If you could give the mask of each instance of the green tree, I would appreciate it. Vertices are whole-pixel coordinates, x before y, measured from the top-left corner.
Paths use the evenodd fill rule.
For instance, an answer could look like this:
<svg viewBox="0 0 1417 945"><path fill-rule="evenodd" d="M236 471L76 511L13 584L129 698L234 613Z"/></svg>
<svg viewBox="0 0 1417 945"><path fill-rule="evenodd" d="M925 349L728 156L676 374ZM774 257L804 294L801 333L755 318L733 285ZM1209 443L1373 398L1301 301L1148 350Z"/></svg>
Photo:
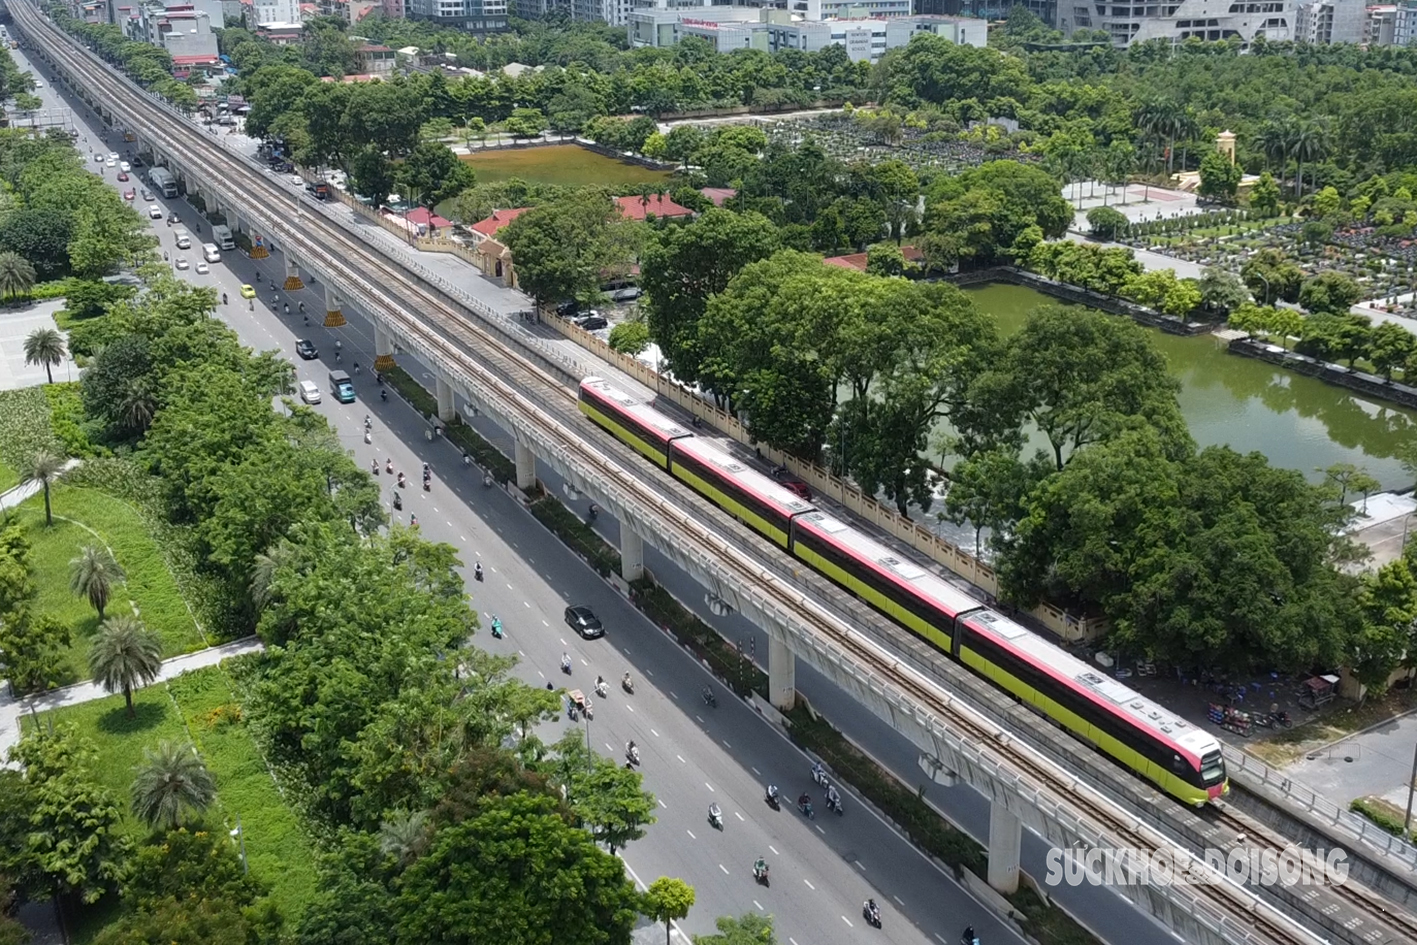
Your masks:
<svg viewBox="0 0 1417 945"><path fill-rule="evenodd" d="M354 193L365 196L376 209L387 203L389 196L395 185L395 167L382 151L372 145L366 145L354 154L348 166L349 183Z"/></svg>
<svg viewBox="0 0 1417 945"><path fill-rule="evenodd" d="M415 860L426 850L432 832L428 811L395 811L385 820L380 823L378 836L380 849L404 867Z"/></svg>
<svg viewBox="0 0 1417 945"><path fill-rule="evenodd" d="M502 231L501 238L515 257L519 281L523 289L541 304L570 299L588 300L599 295L599 287L607 270L625 261L624 249L617 243L614 231L623 224L617 207L602 190L587 189L572 192L534 208L518 217Z"/></svg>
<svg viewBox="0 0 1417 945"><path fill-rule="evenodd" d="M1383 322L1373 326L1368 341L1368 356L1377 371L1386 379L1390 381L1395 368L1402 367L1417 349L1417 338L1403 326L1394 322Z"/></svg>
<svg viewBox="0 0 1417 945"><path fill-rule="evenodd" d="M71 591L77 595L86 598L96 611L100 622L104 621L104 612L114 585L126 581L126 574L106 547L89 545L82 548L79 556L69 562Z"/></svg>
<svg viewBox="0 0 1417 945"><path fill-rule="evenodd" d="M7 756L23 768L25 801L29 808L29 829L25 838L26 856L37 872L31 895L54 894L92 904L117 887L131 853L131 843L121 827L121 812L103 787L91 776L96 754L91 744L79 737L71 724L62 724L51 730L49 726L36 726L27 731Z"/></svg>
<svg viewBox="0 0 1417 945"><path fill-rule="evenodd" d="M398 171L398 176L406 192L415 198L420 205L433 207L473 186L476 181L472 168L443 144L436 142L421 143L404 159Z"/></svg>
<svg viewBox="0 0 1417 945"><path fill-rule="evenodd" d="M132 787L132 812L155 831L167 831L181 826L188 812L200 819L217 795L215 780L190 742L173 742L163 741L155 750L145 749L143 762L139 765Z"/></svg>
<svg viewBox="0 0 1417 945"><path fill-rule="evenodd" d="M1009 339L1002 365L980 378L976 392L980 412L996 430L1017 431L1025 420L1031 421L1049 440L1056 468L1060 470L1086 446L1108 439L1141 417L1179 447L1190 442L1175 398L1180 385L1170 375L1165 361L1139 326L1093 311L1046 304L1031 312L1022 330Z"/></svg>
<svg viewBox="0 0 1417 945"><path fill-rule="evenodd" d="M1134 277L1124 289L1124 293L1141 304L1174 317L1183 317L1199 306L1203 295L1194 280L1177 278L1174 269L1148 270Z"/></svg>
<svg viewBox="0 0 1417 945"><path fill-rule="evenodd" d="M1404 558L1398 558L1363 577L1359 595L1359 606L1363 620L1362 630L1354 638L1348 664L1356 677L1366 688L1365 695L1382 695L1390 678L1417 644L1417 581Z"/></svg>
<svg viewBox="0 0 1417 945"><path fill-rule="evenodd" d="M132 699L132 688L156 681L161 670L162 646L160 636L146 629L136 618L125 616L110 618L103 622L89 652L89 666L95 680L109 693L121 691L124 695L129 718L136 716Z"/></svg>
<svg viewBox="0 0 1417 945"><path fill-rule="evenodd" d="M563 134L577 134L594 118L603 113L603 107L599 99L592 90L582 85L570 85L547 102L548 126L553 130Z"/></svg>
<svg viewBox="0 0 1417 945"><path fill-rule="evenodd" d="M606 844L611 853L644 835L644 828L654 822L655 801L653 795L642 790L642 780L638 771L622 767L613 760L590 753L581 735L571 730L553 746L554 756L553 771L565 789L572 811L598 841Z"/></svg>
<svg viewBox="0 0 1417 945"><path fill-rule="evenodd" d="M1280 200L1280 187L1268 170L1265 170L1250 191L1250 205L1263 217L1267 218L1277 216Z"/></svg>
<svg viewBox="0 0 1417 945"><path fill-rule="evenodd" d="M6 297L10 298L27 293L34 284L36 279L35 269L26 259L12 251L0 252L0 290Z"/></svg>
<svg viewBox="0 0 1417 945"><path fill-rule="evenodd" d="M547 125L546 119L539 110L531 108L516 108L504 123L505 130L514 138L532 138L541 136Z"/></svg>
<svg viewBox="0 0 1417 945"><path fill-rule="evenodd" d="M1297 302L1304 277L1301 269L1286 258L1281 251L1274 249L1262 249L1247 260L1241 270L1241 277L1255 298L1266 306L1280 301Z"/></svg>
<svg viewBox="0 0 1417 945"><path fill-rule="evenodd" d="M1202 196L1226 202L1233 202L1242 178L1242 168L1217 151L1209 151L1202 158L1199 170L1200 180L1198 191Z"/></svg>
<svg viewBox="0 0 1417 945"><path fill-rule="evenodd" d="M64 461L52 453L45 451L41 451L32 455L22 472L21 483L39 483L43 490L45 501L46 527L52 527L51 486L60 476L64 469Z"/></svg>
<svg viewBox="0 0 1417 945"><path fill-rule="evenodd" d="M1052 471L1048 466L1037 463L1025 464L1007 450L997 449L981 450L963 458L952 469L942 517L956 524L971 523L975 532L975 558L981 557L981 532L987 527L995 537L1003 535L1023 514L1024 501L1034 485Z"/></svg>
<svg viewBox="0 0 1417 945"><path fill-rule="evenodd" d="M392 908L395 943L436 942L454 945L484 941L488 929L499 929L499 935L513 941L548 941L558 937L588 945L623 945L628 942L639 899L618 860L594 846L589 836L562 820L552 799L521 794L489 800L472 819L440 828L427 853L406 870Z"/></svg>
<svg viewBox="0 0 1417 945"><path fill-rule="evenodd" d="M1129 220L1125 215L1113 208L1104 206L1094 208L1087 213L1087 220L1092 236L1102 241L1113 241L1129 226Z"/></svg>
<svg viewBox="0 0 1417 945"><path fill-rule="evenodd" d="M612 349L633 356L637 355L647 347L650 342L649 329L645 322L641 321L622 322L611 329L608 343Z"/></svg>
<svg viewBox="0 0 1417 945"><path fill-rule="evenodd" d="M666 945L670 944L672 933L672 922L686 918L695 901L695 893L693 888L679 878L661 877L650 884L645 894L645 914L666 925Z"/></svg>
<svg viewBox="0 0 1417 945"><path fill-rule="evenodd" d="M776 945L777 941L774 933L772 917L754 911L735 918L730 916L720 917L716 920L717 934L704 936L694 936L694 945Z"/></svg>
<svg viewBox="0 0 1417 945"><path fill-rule="evenodd" d="M1326 270L1305 281L1299 291L1299 303L1309 312L1318 314L1344 315L1361 299L1362 291L1349 275L1333 270Z"/></svg>
<svg viewBox="0 0 1417 945"><path fill-rule="evenodd" d="M40 365L45 366L48 382L53 384L52 367L63 362L67 354L65 342L59 332L52 328L37 328L27 335L24 342L24 356L26 365Z"/></svg>
<svg viewBox="0 0 1417 945"><path fill-rule="evenodd" d="M1204 269L1198 287L1201 297L1201 304L1209 311L1227 316L1244 304L1250 301L1250 293L1241 279L1234 273L1216 266L1209 266Z"/></svg>
<svg viewBox="0 0 1417 945"><path fill-rule="evenodd" d="M890 243L882 243L870 247L867 252L867 261L866 272L871 275L887 277L904 276L906 269L906 261L899 247Z"/></svg>
<svg viewBox="0 0 1417 945"><path fill-rule="evenodd" d="M51 614L43 613L33 615L11 613L7 616L0 616L0 650L4 653L7 672L11 683L17 692L42 691L60 683L67 670L67 649L73 640L70 626Z"/></svg>
<svg viewBox="0 0 1417 945"><path fill-rule="evenodd" d="M1313 195L1312 204L1314 212L1321 217L1327 217L1337 213L1342 208L1342 198L1337 189L1331 185L1323 188Z"/></svg>

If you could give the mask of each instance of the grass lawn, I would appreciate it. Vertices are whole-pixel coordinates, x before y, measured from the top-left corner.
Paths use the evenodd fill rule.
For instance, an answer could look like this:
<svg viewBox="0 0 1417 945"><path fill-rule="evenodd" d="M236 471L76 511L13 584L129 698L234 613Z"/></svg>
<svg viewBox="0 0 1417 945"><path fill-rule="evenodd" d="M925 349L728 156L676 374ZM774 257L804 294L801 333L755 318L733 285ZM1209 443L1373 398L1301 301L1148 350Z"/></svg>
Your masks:
<svg viewBox="0 0 1417 945"><path fill-rule="evenodd" d="M167 658L206 646L158 547L137 511L126 503L97 490L60 484L51 489L54 527L45 527L43 494L38 494L21 505L17 516L32 547L31 558L39 591L37 611L53 614L72 628L72 642L66 656L67 672L61 681L66 683L88 678L87 652L98 625L97 614L87 601L71 593L69 563L84 545L104 543L127 573L127 581L115 589L108 607L108 614L126 613L135 608L144 625L160 634Z"/></svg>
<svg viewBox="0 0 1417 945"><path fill-rule="evenodd" d="M462 158L475 170L478 181L493 182L515 178L538 183L574 187L602 185L612 188L645 184L659 184L668 180L671 173L614 159L576 145L552 145L540 147L480 151Z"/></svg>
<svg viewBox="0 0 1417 945"><path fill-rule="evenodd" d="M6 491L18 484L20 478L18 473L15 469L0 460L0 492Z"/></svg>
<svg viewBox="0 0 1417 945"><path fill-rule="evenodd" d="M100 756L94 772L124 809L123 827L137 842L147 838L148 828L127 812L134 769L142 760L144 750L164 740L192 740L218 784L218 799L205 817L208 827L229 831L240 821L250 871L270 887L272 897L289 921L299 916L314 890L313 850L294 812L286 805L256 745L241 720L241 714L223 669L211 666L134 694L136 718L128 719L121 694L47 713L58 721L72 722L96 747ZM106 900L97 907L83 910L77 918L76 942L89 942L117 913L117 900Z"/></svg>

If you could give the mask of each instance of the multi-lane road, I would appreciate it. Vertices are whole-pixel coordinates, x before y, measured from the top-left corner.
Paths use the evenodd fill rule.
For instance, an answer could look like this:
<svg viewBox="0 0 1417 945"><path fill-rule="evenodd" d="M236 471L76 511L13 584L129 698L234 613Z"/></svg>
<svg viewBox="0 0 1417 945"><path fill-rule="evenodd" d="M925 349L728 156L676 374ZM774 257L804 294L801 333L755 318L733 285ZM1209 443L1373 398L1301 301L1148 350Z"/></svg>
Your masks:
<svg viewBox="0 0 1417 945"><path fill-rule="evenodd" d="M658 799L657 823L622 855L632 872L646 883L660 875L680 876L697 887L698 903L683 927L689 933L711 932L715 916L761 910L776 917L781 939L796 944L872 941L953 945L965 924L973 924L987 944L1023 940L993 918L948 876L845 791L845 817L826 813L809 776L810 762L771 726L710 679L700 666L534 521L520 505L499 489L484 488L479 470L464 468L449 443L425 440L425 420L395 396L382 404L369 370L355 379L360 401L350 406L332 402L326 381L335 339L343 341L344 366L373 364L373 327L356 312L345 310L350 325L333 331L318 327L324 304L321 289L279 294L281 302L271 305L271 282L284 277L279 259L255 261L231 252L205 276L185 271L177 275L226 293L231 302L218 312L252 348L281 350L296 364L298 380L314 380L327 394L320 406L361 466L390 459L411 481L399 520L415 514L426 537L457 547L466 566L469 591L486 627L494 613L503 619L507 639L495 641L484 630L474 642L487 650L518 653L521 675L534 684L569 685L589 692L597 675L613 682L609 698L596 701L594 720L576 727L596 750L620 759L629 739L640 744L646 786ZM908 745L802 667L798 685L891 767L909 777L913 755ZM1065 891L1072 909L1110 939L1142 943L1172 941L1170 934L1132 910L1109 891L1086 888ZM590 604L607 624L607 639L583 643L561 621L568 603ZM987 808L971 791L938 789L937 802L973 826L987 821ZM773 812L762 800L763 783L776 782L789 799L807 789L819 807L815 822L799 816L790 803ZM91 113L77 106L73 118L90 151L127 151L116 134L104 143ZM703 596L693 583L647 549L658 579L688 602ZM861 902L870 895L882 905L884 928L872 930L861 919ZM759 632L740 619L715 617L700 615L746 640ZM292 352L299 337L309 337L320 347L322 360L301 361ZM762 855L772 866L772 886L754 884L750 864ZM171 228L153 220L161 247L177 258ZM423 461L434 467L433 488L425 493L416 484ZM626 696L614 682L628 669L638 682L634 696ZM718 832L706 820L710 802L722 807L726 826ZM242 282L262 288L253 308L238 299ZM1025 842L1025 870L1042 859L1041 844ZM717 709L705 707L698 694L708 684L719 696ZM190 221L194 214L189 205L157 199ZM53 82L46 77L45 104L58 104ZM373 417L372 444L364 443L363 418ZM559 669L563 652L573 657L569 679ZM486 580L474 583L470 568L480 561ZM301 301L312 315L309 328L296 312ZM603 518L598 524L614 538L614 523ZM381 474L387 502L394 482ZM766 637L758 636L757 652L766 653ZM508 440L494 429L483 429L491 438ZM195 265L200 253L182 252Z"/></svg>

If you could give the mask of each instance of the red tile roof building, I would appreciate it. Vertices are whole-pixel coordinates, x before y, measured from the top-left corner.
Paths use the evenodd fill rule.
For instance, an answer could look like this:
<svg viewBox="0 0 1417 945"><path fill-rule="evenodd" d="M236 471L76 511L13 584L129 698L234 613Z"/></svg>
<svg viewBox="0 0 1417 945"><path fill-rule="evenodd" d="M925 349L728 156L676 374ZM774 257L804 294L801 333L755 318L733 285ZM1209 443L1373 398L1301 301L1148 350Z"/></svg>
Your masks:
<svg viewBox="0 0 1417 945"><path fill-rule="evenodd" d="M858 253L823 259L825 264L865 272L867 267L867 253ZM923 254L913 246L903 246L899 248L907 264L920 264L923 259Z"/></svg>
<svg viewBox="0 0 1417 945"><path fill-rule="evenodd" d="M614 198L621 208L621 212L626 219L643 221L651 214L658 218L673 218L693 216L693 211L678 204L663 194L652 194L647 197L635 196L626 196Z"/></svg>
<svg viewBox="0 0 1417 945"><path fill-rule="evenodd" d="M493 211L492 215L472 225L470 229L474 235L474 239L480 242L485 239L492 237L501 229L521 215L532 208L529 207Z"/></svg>

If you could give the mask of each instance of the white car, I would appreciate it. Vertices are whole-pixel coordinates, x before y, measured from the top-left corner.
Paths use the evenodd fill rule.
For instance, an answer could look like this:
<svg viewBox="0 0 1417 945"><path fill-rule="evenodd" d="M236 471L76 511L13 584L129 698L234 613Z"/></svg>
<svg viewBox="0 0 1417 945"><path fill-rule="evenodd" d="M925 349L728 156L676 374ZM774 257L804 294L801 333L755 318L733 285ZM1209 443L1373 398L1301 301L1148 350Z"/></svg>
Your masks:
<svg viewBox="0 0 1417 945"><path fill-rule="evenodd" d="M307 404L319 404L321 401L321 392L319 386L313 381L300 381L299 388L301 399Z"/></svg>
<svg viewBox="0 0 1417 945"><path fill-rule="evenodd" d="M297 174L290 177L290 182L297 186L303 186L305 182L301 176Z"/></svg>
<svg viewBox="0 0 1417 945"><path fill-rule="evenodd" d="M189 261L184 257L178 257L174 263L176 269L181 270L187 270L189 267Z"/></svg>
<svg viewBox="0 0 1417 945"><path fill-rule="evenodd" d="M126 172L131 171L131 166L128 161L123 161L119 163L119 167L121 171Z"/></svg>
<svg viewBox="0 0 1417 945"><path fill-rule="evenodd" d="M149 206L148 211L149 218L155 220L163 218L163 211L161 207L155 204Z"/></svg>
<svg viewBox="0 0 1417 945"><path fill-rule="evenodd" d="M117 166L116 160L111 159L107 159L105 166L109 168L112 168Z"/></svg>
<svg viewBox="0 0 1417 945"><path fill-rule="evenodd" d="M95 163L102 163L105 159L103 155L99 153L93 153L93 159Z"/></svg>
<svg viewBox="0 0 1417 945"><path fill-rule="evenodd" d="M115 162L119 160L120 156L117 152L110 152L107 156L109 160Z"/></svg>
<svg viewBox="0 0 1417 945"><path fill-rule="evenodd" d="M195 273L204 275L208 274L210 270L207 262L204 260L198 262L195 267Z"/></svg>

